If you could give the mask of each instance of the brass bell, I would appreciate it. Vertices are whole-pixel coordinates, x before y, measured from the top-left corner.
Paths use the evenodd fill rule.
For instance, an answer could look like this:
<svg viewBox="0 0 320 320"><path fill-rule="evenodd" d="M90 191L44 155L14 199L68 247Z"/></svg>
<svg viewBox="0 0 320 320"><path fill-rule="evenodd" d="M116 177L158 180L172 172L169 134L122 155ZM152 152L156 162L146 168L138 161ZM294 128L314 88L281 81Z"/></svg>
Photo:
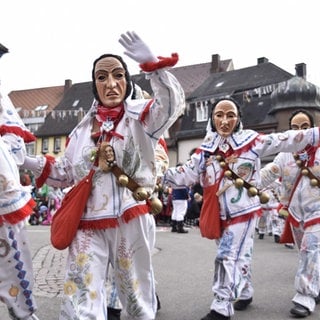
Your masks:
<svg viewBox="0 0 320 320"><path fill-rule="evenodd" d="M290 214L289 213L288 210L281 208L279 211L279 215L286 217Z"/></svg>
<svg viewBox="0 0 320 320"><path fill-rule="evenodd" d="M146 200L148 198L148 194L145 188L141 187L139 187L133 192L133 196L135 200L140 201Z"/></svg>
<svg viewBox="0 0 320 320"><path fill-rule="evenodd" d="M126 187L128 185L129 181L128 177L126 175L122 174L121 174L118 179L119 184L124 187Z"/></svg>
<svg viewBox="0 0 320 320"><path fill-rule="evenodd" d="M296 162L297 166L301 167L302 163L302 161L300 160L296 160Z"/></svg>
<svg viewBox="0 0 320 320"><path fill-rule="evenodd" d="M154 196L151 200L151 213L155 215L159 214L160 213L161 213L163 206L163 205L159 198L155 197Z"/></svg>
<svg viewBox="0 0 320 320"><path fill-rule="evenodd" d="M234 183L237 188L239 188L243 187L244 183L244 180L240 178L237 178Z"/></svg>
<svg viewBox="0 0 320 320"><path fill-rule="evenodd" d="M258 192L257 188L252 186L252 188L251 186L248 190L249 197L250 195L252 197L257 195L258 193Z"/></svg>
<svg viewBox="0 0 320 320"><path fill-rule="evenodd" d="M154 190L154 192L159 192L159 185L155 185Z"/></svg>
<svg viewBox="0 0 320 320"><path fill-rule="evenodd" d="M266 204L270 199L269 195L265 192L261 192L259 195L261 205L262 204Z"/></svg>
<svg viewBox="0 0 320 320"><path fill-rule="evenodd" d="M226 170L224 174L226 177L231 178L232 176L232 172L230 170Z"/></svg>
<svg viewBox="0 0 320 320"><path fill-rule="evenodd" d="M217 161L221 161L222 160L222 156L221 155L217 155L216 158Z"/></svg>
<svg viewBox="0 0 320 320"><path fill-rule="evenodd" d="M301 174L305 176L309 175L308 174L308 169L305 168L301 170Z"/></svg>
<svg viewBox="0 0 320 320"><path fill-rule="evenodd" d="M223 161L221 161L220 164L221 167L225 167L226 165L227 164Z"/></svg>
<svg viewBox="0 0 320 320"><path fill-rule="evenodd" d="M310 182L311 186L316 187L314 186L318 186L318 180L314 178L310 180Z"/></svg>

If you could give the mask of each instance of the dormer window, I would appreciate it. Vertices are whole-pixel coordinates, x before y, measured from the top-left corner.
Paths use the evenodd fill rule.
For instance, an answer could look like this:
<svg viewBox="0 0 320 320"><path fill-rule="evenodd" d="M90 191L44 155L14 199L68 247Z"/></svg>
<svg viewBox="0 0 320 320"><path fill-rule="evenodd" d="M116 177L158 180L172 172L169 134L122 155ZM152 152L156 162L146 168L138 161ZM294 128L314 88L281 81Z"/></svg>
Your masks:
<svg viewBox="0 0 320 320"><path fill-rule="evenodd" d="M208 101L200 101L196 103L196 121L199 122L207 121L208 119Z"/></svg>

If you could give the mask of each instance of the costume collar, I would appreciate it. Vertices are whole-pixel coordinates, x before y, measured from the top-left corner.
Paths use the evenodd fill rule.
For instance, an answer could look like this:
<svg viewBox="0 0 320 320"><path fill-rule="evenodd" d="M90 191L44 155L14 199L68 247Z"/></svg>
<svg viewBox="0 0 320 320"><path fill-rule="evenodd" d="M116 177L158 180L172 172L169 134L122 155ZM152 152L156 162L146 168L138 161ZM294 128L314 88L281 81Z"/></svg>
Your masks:
<svg viewBox="0 0 320 320"><path fill-rule="evenodd" d="M201 145L201 149L207 151L212 152L212 153L216 151L218 147L227 144L234 150L239 150L248 145L252 143L259 135L256 131L252 130L242 130L231 134L228 138L224 138L220 136L217 132L208 132Z"/></svg>

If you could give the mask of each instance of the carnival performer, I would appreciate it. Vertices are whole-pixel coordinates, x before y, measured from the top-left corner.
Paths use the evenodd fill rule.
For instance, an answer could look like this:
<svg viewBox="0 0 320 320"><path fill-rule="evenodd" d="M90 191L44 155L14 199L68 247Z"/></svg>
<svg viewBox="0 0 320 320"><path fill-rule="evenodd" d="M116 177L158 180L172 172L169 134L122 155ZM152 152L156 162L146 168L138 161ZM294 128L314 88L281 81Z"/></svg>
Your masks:
<svg viewBox="0 0 320 320"><path fill-rule="evenodd" d="M173 75L167 70L178 61L178 54L173 54L170 58L156 57L135 32L128 32L121 35L119 42L126 49L125 54L137 62L150 81L154 95L153 99L132 100L130 96L132 89L129 71L122 57L114 54L104 54L94 61L92 73L93 89L95 100L90 110L69 136L69 141L63 157L54 161L49 157L28 158L24 165L35 173L36 182L64 188L78 182L87 175L92 166L96 168L91 192L76 235L68 249L65 286L60 316L60 320L77 318L78 320L97 319L107 319L107 309L105 283L109 263L113 265L116 285L122 307L122 319L155 320L157 306L150 240L149 232L155 229L151 225L149 200L144 197L152 194L156 181L155 152L156 144L161 136L181 115L185 107L185 99L183 89ZM140 193L132 191L124 184L120 184L110 168L116 167L144 190ZM100 142L112 147L116 161L110 164L99 150ZM96 152L100 163L96 166Z"/></svg>
<svg viewBox="0 0 320 320"><path fill-rule="evenodd" d="M281 238L281 242L286 243L290 243L294 242L299 252L298 266L295 278L295 285L296 293L292 300L294 305L289 312L294 316L300 318L309 316L314 311L320 290L320 205L319 201L320 195L320 148L310 143L299 151L291 153L287 152L282 152L277 155L272 163L267 164L261 171L262 185L267 185L276 179L281 178L280 201L282 206L281 211L287 211L286 223L289 228L285 228L284 233ZM314 120L311 114L306 110L301 109L293 113L289 121L290 129L296 130L314 127Z"/></svg>
<svg viewBox="0 0 320 320"><path fill-rule="evenodd" d="M19 320L37 320L38 318L35 313L37 309L36 302L32 291L34 283L32 259L27 236L26 223L36 204L31 195L30 189L21 185L20 180L19 167L24 161L26 154L25 142L30 142L36 139L31 132L26 128L16 111L9 97L0 93L0 177L1 181L0 186L0 294L0 300L5 303L8 309L10 319Z"/></svg>
<svg viewBox="0 0 320 320"><path fill-rule="evenodd" d="M258 231L259 239L263 239L265 234L267 234L274 237L274 242L279 243L281 234L283 229L284 221L278 214L279 202L279 192L280 182L276 181L270 185L262 190L262 191L267 193L269 197L269 201L267 203L261 204L262 211L262 215L257 219L257 227Z"/></svg>
<svg viewBox="0 0 320 320"><path fill-rule="evenodd" d="M230 319L235 310L245 310L253 300L253 291L251 268L254 234L257 218L261 213L261 202L265 203L268 199L257 187L260 181L260 157L277 153L281 150L286 151L295 151L303 149L307 145L317 145L319 141L319 128L314 128L303 131L287 131L283 133L260 134L252 130L243 130L241 120L240 105L233 99L228 97L215 101L212 108L212 114L208 123L207 134L200 147L183 166L176 168L170 168L165 175L165 183L171 185L187 186L199 180L203 188L203 203L200 216L200 229L202 236L217 240L218 247L215 262L214 280L212 289L214 297L211 306L211 311L201 320L221 320ZM216 221L205 223L205 218L215 217L216 212Z"/></svg>

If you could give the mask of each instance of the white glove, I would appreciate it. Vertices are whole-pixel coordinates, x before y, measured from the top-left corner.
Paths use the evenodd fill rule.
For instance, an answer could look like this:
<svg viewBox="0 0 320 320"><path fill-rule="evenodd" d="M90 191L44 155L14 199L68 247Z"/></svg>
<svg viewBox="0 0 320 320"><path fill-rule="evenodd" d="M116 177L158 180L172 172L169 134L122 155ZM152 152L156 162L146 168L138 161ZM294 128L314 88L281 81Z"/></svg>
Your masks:
<svg viewBox="0 0 320 320"><path fill-rule="evenodd" d="M140 64L142 64L148 62L157 62L159 61L155 55L153 54L149 48L135 32L129 32L129 31L125 34L121 34L121 36L119 40L119 42L126 50L124 53L129 57L134 60Z"/></svg>

